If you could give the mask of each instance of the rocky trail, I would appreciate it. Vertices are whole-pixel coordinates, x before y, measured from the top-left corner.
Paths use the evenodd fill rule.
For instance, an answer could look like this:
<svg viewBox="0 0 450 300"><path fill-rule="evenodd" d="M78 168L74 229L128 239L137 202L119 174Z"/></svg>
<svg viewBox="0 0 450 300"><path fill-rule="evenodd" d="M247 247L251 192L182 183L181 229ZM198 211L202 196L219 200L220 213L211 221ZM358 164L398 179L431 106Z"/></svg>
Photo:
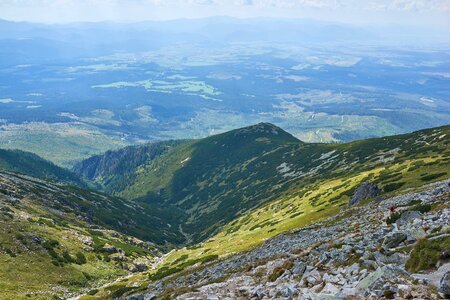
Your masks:
<svg viewBox="0 0 450 300"><path fill-rule="evenodd" d="M366 205L358 204L349 207L333 217L306 227L291 231L268 240L261 246L251 251L202 266L195 266L188 271L165 278L149 285L146 292L125 297L129 300L147 300L176 295L177 299L374 299L438 299L447 297L450 293L450 251L449 247L450 241L450 180L425 186L420 192L412 192L386 199L376 198ZM421 258L419 248L430 245L434 261ZM389 217L391 222L387 223Z"/></svg>

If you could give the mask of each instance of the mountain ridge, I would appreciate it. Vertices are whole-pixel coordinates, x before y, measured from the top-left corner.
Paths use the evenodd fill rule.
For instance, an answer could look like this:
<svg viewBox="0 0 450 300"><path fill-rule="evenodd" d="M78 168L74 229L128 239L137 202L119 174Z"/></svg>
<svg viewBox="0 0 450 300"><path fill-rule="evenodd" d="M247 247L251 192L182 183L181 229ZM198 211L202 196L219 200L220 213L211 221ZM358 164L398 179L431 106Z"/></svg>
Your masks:
<svg viewBox="0 0 450 300"><path fill-rule="evenodd" d="M42 158L34 153L17 150L0 149L0 171L6 171L25 174L35 177L46 179L57 180L77 185L81 187L87 187L86 183L74 173L68 170L58 166L51 162Z"/></svg>
<svg viewBox="0 0 450 300"><path fill-rule="evenodd" d="M379 201L434 182L449 178L450 150L450 126L427 129L408 134L360 141L344 144L315 144L303 143L274 125L262 123L198 140L177 141L131 147L93 159L84 165L87 175L112 176L110 190L113 195L72 186L66 181L57 182L46 177L35 178L30 175L46 175L30 169L28 175L13 173L8 169L0 171L0 222L7 230L0 234L0 269L8 270L14 264L47 267L49 273L42 277L38 271L26 273L27 279L14 291L15 279L6 272L0 272L0 286L5 286L5 294L13 298L18 291L36 295L44 291L43 300L48 294L66 297L74 292L89 291L88 299L110 299L136 292L136 286L146 287L175 273L174 277L241 253L245 253L278 235L319 222L334 216L339 219L344 215L350 198L362 183L371 182L379 187ZM103 280L110 280L138 271L142 273L123 279L99 289L95 288ZM40 159L21 152L14 153L30 163ZM126 189L121 191L115 184L126 180ZM49 283L58 286L58 291L48 290ZM18 268L12 276L24 276ZM90 181L91 185L102 184L99 176L98 182Z"/></svg>
<svg viewBox="0 0 450 300"><path fill-rule="evenodd" d="M448 155L446 147L450 126L445 126L402 135L364 140L341 144L319 144L303 143L273 124L262 123L197 140L191 140L174 147L145 164L135 169L134 181L129 181L125 189L116 191L117 195L135 201L176 208L183 212L183 231L197 242L214 235L223 226L235 218L274 200L295 185L300 189L319 180L338 178L350 172L356 174L399 162L406 162L413 157L426 156L426 151L436 151L437 147L442 150L441 155Z"/></svg>

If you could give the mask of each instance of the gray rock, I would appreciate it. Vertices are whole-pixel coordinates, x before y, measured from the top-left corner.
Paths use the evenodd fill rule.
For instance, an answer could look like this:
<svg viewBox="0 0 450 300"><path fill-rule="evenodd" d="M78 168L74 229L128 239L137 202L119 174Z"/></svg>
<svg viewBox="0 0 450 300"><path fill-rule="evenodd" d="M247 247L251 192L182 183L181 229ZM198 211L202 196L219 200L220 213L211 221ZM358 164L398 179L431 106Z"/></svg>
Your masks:
<svg viewBox="0 0 450 300"><path fill-rule="evenodd" d="M306 281L312 286L316 285L322 282L321 276L319 272L315 269L316 270L312 270L306 277Z"/></svg>
<svg viewBox="0 0 450 300"><path fill-rule="evenodd" d="M264 290L262 285L259 285L253 289L251 293L251 296L254 297L259 298L257 299L262 299L265 295Z"/></svg>
<svg viewBox="0 0 450 300"><path fill-rule="evenodd" d="M380 190L378 186L375 184L368 182L363 182L357 189L349 201L349 205L351 206L356 204L366 199L377 196Z"/></svg>
<svg viewBox="0 0 450 300"><path fill-rule="evenodd" d="M146 271L148 268L148 266L146 264L142 263L135 263L134 266L136 267L137 271L142 272Z"/></svg>
<svg viewBox="0 0 450 300"><path fill-rule="evenodd" d="M293 265L292 272L293 274L298 276L302 276L306 270L307 264L302 261L297 261L295 262L294 263L294 267Z"/></svg>
<svg viewBox="0 0 450 300"><path fill-rule="evenodd" d="M449 297L450 297L450 272L446 272L442 278L441 278L439 286L439 292L443 294L446 298Z"/></svg>
<svg viewBox="0 0 450 300"><path fill-rule="evenodd" d="M386 265L377 269L375 272L371 273L365 278L360 282L358 284L356 288L361 291L364 290L382 290L384 285L386 281L392 280L401 275L406 274L404 270L398 267L390 265Z"/></svg>
<svg viewBox="0 0 450 300"><path fill-rule="evenodd" d="M385 238L384 242L383 243L383 248L385 249L389 249L394 248L398 246L404 241L407 239L407 235L405 233L401 232L396 232L391 235Z"/></svg>
<svg viewBox="0 0 450 300"><path fill-rule="evenodd" d="M422 215L420 212L416 211L404 211L401 216L396 222L397 225L402 225L410 222L410 221L421 217Z"/></svg>
<svg viewBox="0 0 450 300"><path fill-rule="evenodd" d="M329 282L327 283L326 283L322 291L321 292L322 295L335 295L339 294L340 290L340 289L333 284Z"/></svg>
<svg viewBox="0 0 450 300"><path fill-rule="evenodd" d="M384 255L378 252L377 251L376 258L377 263L382 264L387 264L404 265L406 262L408 258L408 256L397 252L390 255Z"/></svg>
<svg viewBox="0 0 450 300"><path fill-rule="evenodd" d="M282 285L277 287L277 290L280 292L283 297L288 298L292 298L296 293L297 295L297 290L293 284L284 284Z"/></svg>
<svg viewBox="0 0 450 300"><path fill-rule="evenodd" d="M114 246L107 244L106 244L100 249L104 252L109 253L123 253L123 250Z"/></svg>

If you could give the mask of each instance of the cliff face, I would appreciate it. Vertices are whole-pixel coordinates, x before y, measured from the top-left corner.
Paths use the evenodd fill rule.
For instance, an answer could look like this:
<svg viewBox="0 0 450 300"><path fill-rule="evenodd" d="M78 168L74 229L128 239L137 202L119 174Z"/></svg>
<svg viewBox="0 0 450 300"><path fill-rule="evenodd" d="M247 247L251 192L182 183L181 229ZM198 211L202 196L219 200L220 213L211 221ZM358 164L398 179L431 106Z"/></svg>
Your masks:
<svg viewBox="0 0 450 300"><path fill-rule="evenodd" d="M183 143L183 141L166 141L164 142L158 142L135 146L130 146L114 151L108 151L101 155L96 155L75 164L72 171L82 177L99 185L107 191L114 192L120 191L130 182L135 178L135 172L138 167L143 166L179 144Z"/></svg>

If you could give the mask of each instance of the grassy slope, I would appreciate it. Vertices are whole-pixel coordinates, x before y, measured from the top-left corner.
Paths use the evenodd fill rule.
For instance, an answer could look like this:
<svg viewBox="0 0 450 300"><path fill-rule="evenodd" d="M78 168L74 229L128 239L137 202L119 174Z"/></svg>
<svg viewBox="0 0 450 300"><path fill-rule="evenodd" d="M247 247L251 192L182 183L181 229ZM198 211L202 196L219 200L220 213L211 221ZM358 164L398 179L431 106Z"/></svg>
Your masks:
<svg viewBox="0 0 450 300"><path fill-rule="evenodd" d="M385 189L384 196L401 193L408 189L415 189L426 183L449 178L450 160L450 126L446 126L405 135L361 141L339 145L297 145L304 155L309 146L324 148L318 155L334 150L336 154L341 153L336 162L328 157L325 165L322 158L321 166L324 171L305 175L298 173L290 182L288 187L272 201L224 225L216 235L197 245L171 252L150 275L160 277L197 264L200 260L213 258L217 255L222 257L253 248L269 238L283 232L306 225L335 214L347 203L354 189L362 182L368 180L375 182ZM111 286L109 290L121 290L132 284L144 286L151 280L141 275ZM108 298L109 292L102 289L95 297ZM332 164L333 168L328 168L326 164Z"/></svg>
<svg viewBox="0 0 450 300"><path fill-rule="evenodd" d="M69 171L55 165L51 162L44 159L32 153L16 150L8 150L0 149L0 171L6 171L20 173L35 177L52 179L60 181L67 182L81 186L86 186L80 177Z"/></svg>
<svg viewBox="0 0 450 300"><path fill-rule="evenodd" d="M385 188L394 186L399 188L389 191L384 191L386 195L399 193L405 189L418 187L426 183L449 178L450 160L450 126L440 128L422 131L417 133L379 139L374 139L334 146L329 146L341 148L345 151L360 152L370 151L379 147L380 141L383 141L383 148L400 149L397 153L388 155L392 160L387 157L380 164L374 160L379 155L373 155L362 162L354 164L350 169L338 176L327 178L327 173L323 174L323 179L304 186L295 183L276 200L245 215L224 226L218 234L202 244L201 248L181 250L171 255L167 260L169 262L188 252L194 258L205 253L222 255L245 250L257 245L267 238L294 228L300 227L338 212L341 206L347 203L355 188L363 181L370 180Z"/></svg>
<svg viewBox="0 0 450 300"><path fill-rule="evenodd" d="M129 217L139 206L92 192L8 173L0 173L0 256L0 299L18 299L31 297L41 299L48 299L54 296L67 296L67 293L78 291L127 274L122 266L131 264L134 259L147 260L152 259L157 251L155 247L123 233L107 228L114 228L128 232L134 232L133 224L127 223ZM106 244L113 245L125 251L126 261L116 261L113 257L118 255L107 253L101 249ZM85 257L86 261L77 260L77 255Z"/></svg>
<svg viewBox="0 0 450 300"><path fill-rule="evenodd" d="M385 167L410 160L446 154L447 148L449 126L438 128L434 134L433 129L420 131L415 133L384 138L372 139L344 144L314 144L302 143L280 129L270 124L259 124L196 141L188 142L176 147L147 164L137 169L136 180L119 194L125 198L177 208L186 213L183 228L195 242L201 241L220 230L222 226L247 212L271 202L282 196L287 198L295 187L297 195L308 193L306 189L325 181L355 175ZM310 201L314 207L322 202L319 195Z"/></svg>

